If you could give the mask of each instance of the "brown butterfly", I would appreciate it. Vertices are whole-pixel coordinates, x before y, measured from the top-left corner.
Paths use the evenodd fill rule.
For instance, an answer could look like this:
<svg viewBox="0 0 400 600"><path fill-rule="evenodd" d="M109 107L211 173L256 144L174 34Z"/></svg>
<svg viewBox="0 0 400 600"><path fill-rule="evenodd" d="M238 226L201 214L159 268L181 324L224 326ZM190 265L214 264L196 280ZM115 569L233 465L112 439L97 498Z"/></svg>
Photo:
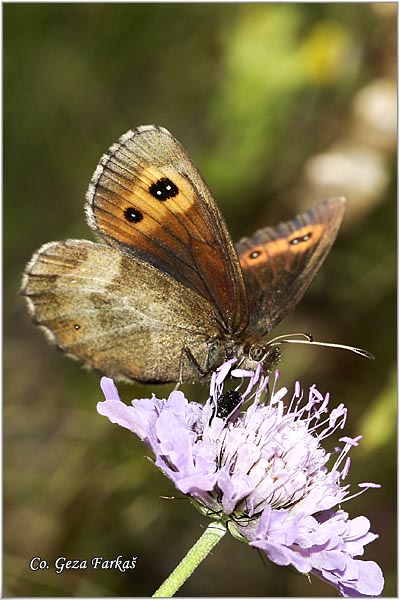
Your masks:
<svg viewBox="0 0 400 600"><path fill-rule="evenodd" d="M228 358L237 357L243 368L253 368L259 361L267 372L279 356L278 342L266 339L272 329L297 305L332 246L344 214L344 198L336 198L321 203L290 221L258 231L253 237L243 239L234 247L222 216L206 184L180 144L165 128L153 126L143 126L127 132L103 156L93 176L86 198L86 213L89 224L102 243L80 240L47 243L34 254L24 273L22 291L36 322L63 351L111 377L146 382L198 381L207 375Z"/></svg>

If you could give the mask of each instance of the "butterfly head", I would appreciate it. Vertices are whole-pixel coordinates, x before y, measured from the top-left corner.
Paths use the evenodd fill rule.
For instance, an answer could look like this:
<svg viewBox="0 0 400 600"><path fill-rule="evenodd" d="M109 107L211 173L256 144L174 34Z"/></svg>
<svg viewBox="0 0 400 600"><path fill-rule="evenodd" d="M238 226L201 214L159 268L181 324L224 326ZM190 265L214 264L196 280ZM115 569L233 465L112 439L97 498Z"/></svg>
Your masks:
<svg viewBox="0 0 400 600"><path fill-rule="evenodd" d="M261 364L264 374L271 372L276 366L280 362L282 354L278 346L272 346L269 342L262 340L257 340L251 339L238 351L238 355L240 367L244 369L253 370L256 368L258 364Z"/></svg>

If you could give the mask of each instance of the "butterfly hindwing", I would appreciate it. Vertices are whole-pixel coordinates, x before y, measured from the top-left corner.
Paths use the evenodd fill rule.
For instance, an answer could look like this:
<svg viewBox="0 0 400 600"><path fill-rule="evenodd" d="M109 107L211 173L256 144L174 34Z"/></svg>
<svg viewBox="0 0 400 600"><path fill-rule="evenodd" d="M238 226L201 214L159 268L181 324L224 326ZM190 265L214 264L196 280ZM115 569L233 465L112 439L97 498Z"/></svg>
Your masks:
<svg viewBox="0 0 400 600"><path fill-rule="evenodd" d="M291 220L274 227L268 227L259 231L250 238L244 238L236 246L247 289L250 315L249 331L260 336L269 332L296 306L309 286L330 249L335 239L343 217L345 202L343 198L334 198L316 205L315 207Z"/></svg>
<svg viewBox="0 0 400 600"><path fill-rule="evenodd" d="M25 271L22 292L26 297L35 321L63 351L111 377L148 382L153 381L161 382L198 379L199 373L195 365L187 358L186 349L190 349L190 354L203 369L207 370L208 350L207 341L217 333L212 308L206 300L155 268L109 246L82 240L47 243L34 256Z"/></svg>

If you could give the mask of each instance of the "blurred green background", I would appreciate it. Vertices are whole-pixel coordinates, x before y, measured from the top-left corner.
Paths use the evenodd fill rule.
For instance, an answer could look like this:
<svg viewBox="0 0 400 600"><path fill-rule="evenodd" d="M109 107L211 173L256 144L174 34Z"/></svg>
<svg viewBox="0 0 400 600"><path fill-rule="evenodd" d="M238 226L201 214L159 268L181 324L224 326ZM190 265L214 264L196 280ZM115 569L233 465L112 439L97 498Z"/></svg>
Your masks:
<svg viewBox="0 0 400 600"><path fill-rule="evenodd" d="M344 351L296 346L288 348L281 366L283 381L291 386L298 377L306 387L315 381L322 392L330 390L333 404L344 402L350 410L346 434L365 436L360 446L352 452L353 463L348 482L381 482L381 490L372 490L343 506L351 515L366 514L379 539L367 547L364 558L380 562L386 577L385 596L396 596L396 119L396 4L49 4L3 4L4 54L4 526L3 596L150 596L199 537L207 523L186 500L162 500L159 496L175 496L173 485L145 459L148 451L133 435L96 414L96 403L102 398L98 378L54 351L30 322L23 300L17 295L24 266L41 243L69 238L93 238L83 216L84 193L101 154L125 131L138 125L155 123L167 127L185 146L214 192L235 241L261 227L278 223L331 194L346 194L349 204L345 223L331 253L300 306L275 332L308 331L317 339L363 346L377 357L373 362ZM256 552L227 536L178 593L182 596L333 596L333 588L260 559ZM83 559L98 555L111 559L119 555L139 557L134 571L29 571L29 560L37 555L51 562L58 556ZM119 386L125 401L151 393L144 386ZM206 400L206 388L185 386L190 399ZM161 396L169 393L171 385L153 389Z"/></svg>

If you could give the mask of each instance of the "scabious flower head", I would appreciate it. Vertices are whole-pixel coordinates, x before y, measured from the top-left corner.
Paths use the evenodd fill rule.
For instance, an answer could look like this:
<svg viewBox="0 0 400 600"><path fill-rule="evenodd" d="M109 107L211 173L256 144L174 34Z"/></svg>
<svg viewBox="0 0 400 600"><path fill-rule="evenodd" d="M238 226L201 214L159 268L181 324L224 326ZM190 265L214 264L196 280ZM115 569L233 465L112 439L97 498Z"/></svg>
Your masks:
<svg viewBox="0 0 400 600"><path fill-rule="evenodd" d="M273 383L258 370L254 372L235 368L232 359L220 367L212 376L209 397L205 405L188 401L181 391L173 391L166 400L156 398L133 400L131 407L122 403L111 379L103 378L101 384L106 400L98 404L98 412L137 434L155 455L155 463L183 494L187 494L198 509L209 517L224 521L234 536L265 552L269 559L280 565L293 565L300 573L312 573L334 586L344 596L378 596L383 588L383 574L376 562L354 559L364 553L364 546L379 536L369 531L370 523L363 515L352 519L344 510L335 508L350 497L349 485L343 484L350 467L349 451L361 438L340 437L343 447L333 456L323 449L321 441L344 427L347 411L343 404L329 411L329 394L323 395L313 385L306 396L297 381L290 403L284 405L283 398L289 393L285 387L276 388L278 372ZM380 487L373 484L360 484L361 492L370 487ZM232 390L225 391L228 375Z"/></svg>

